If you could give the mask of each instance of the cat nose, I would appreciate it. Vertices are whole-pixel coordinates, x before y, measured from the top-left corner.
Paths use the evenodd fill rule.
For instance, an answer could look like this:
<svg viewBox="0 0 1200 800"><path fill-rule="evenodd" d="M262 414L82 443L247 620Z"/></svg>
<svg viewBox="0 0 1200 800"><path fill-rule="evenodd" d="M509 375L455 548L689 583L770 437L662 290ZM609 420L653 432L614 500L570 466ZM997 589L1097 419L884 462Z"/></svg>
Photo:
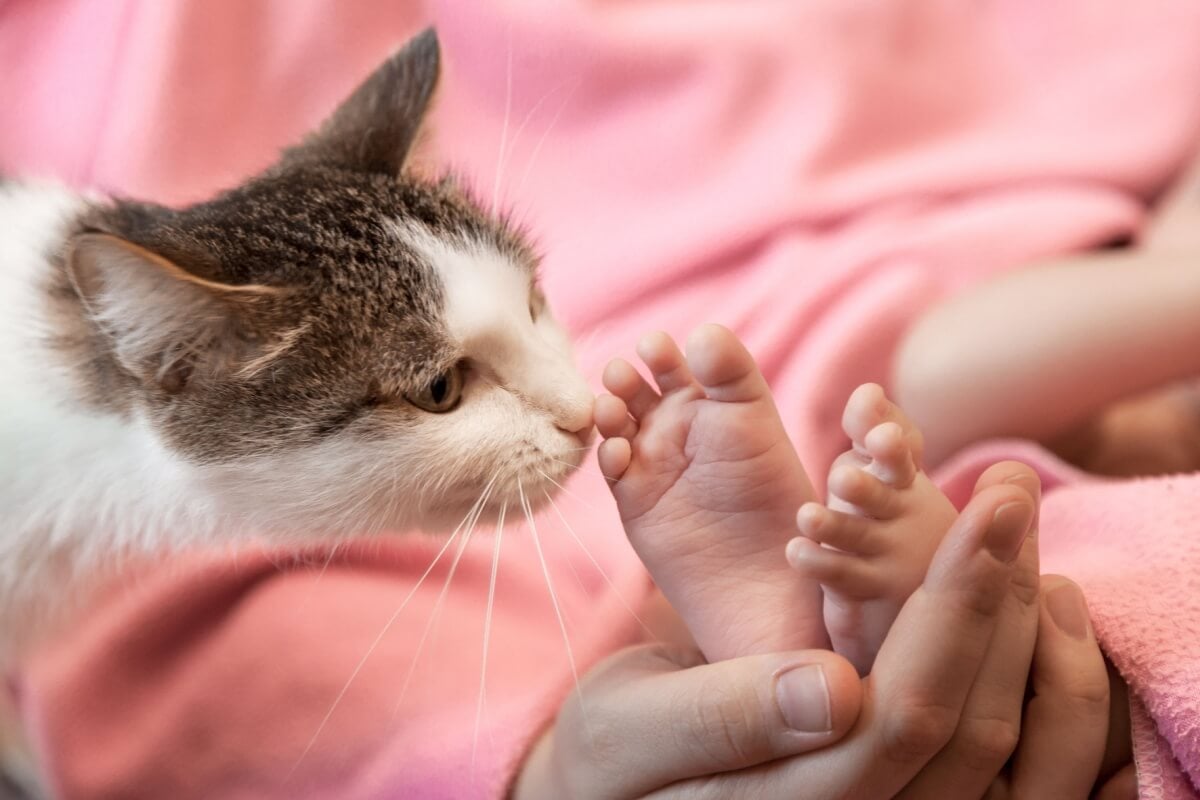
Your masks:
<svg viewBox="0 0 1200 800"><path fill-rule="evenodd" d="M582 436L593 428L593 406L592 399L589 395L587 398L574 398L562 404L555 415L555 426L567 432Z"/></svg>

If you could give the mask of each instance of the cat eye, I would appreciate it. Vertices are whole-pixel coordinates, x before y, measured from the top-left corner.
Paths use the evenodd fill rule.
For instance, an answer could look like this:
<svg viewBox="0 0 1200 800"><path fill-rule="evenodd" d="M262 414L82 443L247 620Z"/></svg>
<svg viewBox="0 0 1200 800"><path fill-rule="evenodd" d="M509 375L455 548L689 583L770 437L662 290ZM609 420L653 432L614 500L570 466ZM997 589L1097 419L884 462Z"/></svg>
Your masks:
<svg viewBox="0 0 1200 800"><path fill-rule="evenodd" d="M460 365L456 365L438 376L425 388L415 393L408 395L407 399L414 405L428 412L441 414L454 410L458 405L462 397L463 381L462 369Z"/></svg>

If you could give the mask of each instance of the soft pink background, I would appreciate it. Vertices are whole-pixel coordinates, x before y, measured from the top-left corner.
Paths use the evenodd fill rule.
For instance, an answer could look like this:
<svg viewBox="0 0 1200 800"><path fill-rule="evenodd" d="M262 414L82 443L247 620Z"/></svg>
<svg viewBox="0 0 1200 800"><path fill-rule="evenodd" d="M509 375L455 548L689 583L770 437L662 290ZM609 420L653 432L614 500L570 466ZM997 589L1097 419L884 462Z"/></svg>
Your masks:
<svg viewBox="0 0 1200 800"><path fill-rule="evenodd" d="M523 218L544 246L547 294L581 340L580 359L591 374L650 327L682 335L697 322L716 319L738 330L762 361L805 462L817 477L842 445L836 423L844 397L859 381L886 380L890 349L913 315L948 291L1001 269L1137 232L1147 206L1200 137L1200 6L1186 0L1148 0L1136 6L1085 0L721 2L582 2L435 0L424 5L365 0L0 0L0 168L171 202L191 202L267 164L278 147L295 140L392 49L429 20L437 24L447 65L435 121L442 158ZM304 758L326 712L439 545L425 538L398 539L328 555L317 549L302 567L270 553L174 562L36 661L25 677L25 706L47 770L63 798L497 797L523 748L572 681L528 531L509 532L505 544L482 722L475 736L483 607L491 541L470 547L419 660L414 658L446 573L437 570L382 638ZM552 513L540 522L580 668L633 635L630 616ZM646 586L593 468L560 501L564 514L631 603ZM1166 763L1162 797L1184 790L1175 756L1200 776L1194 707L1157 705L1142 756ZM1091 579L1105 564L1073 562L1072 514L1063 513L1060 568L1082 579L1097 614L1140 586ZM1138 605L1097 624L1107 644L1134 641L1161 611ZM1165 675L1188 677L1190 650L1151 676L1129 657L1123 665L1151 698ZM1196 642L1196 613L1177 623ZM393 713L412 663L413 680Z"/></svg>

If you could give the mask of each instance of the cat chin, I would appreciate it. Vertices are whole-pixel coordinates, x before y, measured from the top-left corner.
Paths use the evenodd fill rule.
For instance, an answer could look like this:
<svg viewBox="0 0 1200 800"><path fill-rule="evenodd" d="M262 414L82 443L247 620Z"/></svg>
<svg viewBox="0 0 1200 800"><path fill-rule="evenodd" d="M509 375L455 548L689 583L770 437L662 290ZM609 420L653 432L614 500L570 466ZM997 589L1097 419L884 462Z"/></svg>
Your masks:
<svg viewBox="0 0 1200 800"><path fill-rule="evenodd" d="M472 496L463 495L460 499L450 499L435 508L427 508L413 526L428 533L448 534L469 524L474 518L474 525L493 527L499 522L501 514L510 522L524 519L525 507L534 515L549 506L562 489L561 485L577 468L583 454L577 454L574 465L555 461L553 471L544 465L538 470L522 470L495 480L485 502L481 508L478 503L482 491Z"/></svg>

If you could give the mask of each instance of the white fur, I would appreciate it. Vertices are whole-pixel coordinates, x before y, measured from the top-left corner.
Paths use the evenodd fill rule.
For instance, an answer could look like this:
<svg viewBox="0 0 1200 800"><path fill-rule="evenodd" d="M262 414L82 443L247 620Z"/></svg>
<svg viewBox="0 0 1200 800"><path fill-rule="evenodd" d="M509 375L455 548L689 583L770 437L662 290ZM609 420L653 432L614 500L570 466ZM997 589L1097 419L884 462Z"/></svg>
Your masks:
<svg viewBox="0 0 1200 800"><path fill-rule="evenodd" d="M423 414L415 431L367 444L345 433L308 448L217 465L194 466L163 445L152 426L136 414L130 419L95 411L74 400L79 391L45 342L52 323L44 314L41 289L49 268L46 254L61 245L64 225L84 199L54 186L9 185L0 189L0 664L32 633L70 606L64 585L88 589L97 577L115 569L126 554L144 554L200 543L238 542L260 533L279 536L338 535L455 524L490 483L492 512L502 504L514 507L522 490L534 504L583 457L582 438L591 425L591 394L571 361L567 336L546 310L534 321L529 314L530 275L487 246L447 244L417 226L394 224L395 234L418 246L444 282L447 327L469 365L461 407L448 414Z"/></svg>
<svg viewBox="0 0 1200 800"><path fill-rule="evenodd" d="M197 505L182 502L189 487L188 469L158 445L156 437L144 425L89 411L72 399L79 393L46 345L52 330L44 314L42 293L48 274L46 255L59 245L64 225L84 200L59 186L11 184L0 188L0 508L0 660L4 661L5 642L21 639L66 601L67 582L74 582L79 572L109 569L126 553L157 548L164 531L171 530L181 537L207 535L213 530L212 516L200 497Z"/></svg>

